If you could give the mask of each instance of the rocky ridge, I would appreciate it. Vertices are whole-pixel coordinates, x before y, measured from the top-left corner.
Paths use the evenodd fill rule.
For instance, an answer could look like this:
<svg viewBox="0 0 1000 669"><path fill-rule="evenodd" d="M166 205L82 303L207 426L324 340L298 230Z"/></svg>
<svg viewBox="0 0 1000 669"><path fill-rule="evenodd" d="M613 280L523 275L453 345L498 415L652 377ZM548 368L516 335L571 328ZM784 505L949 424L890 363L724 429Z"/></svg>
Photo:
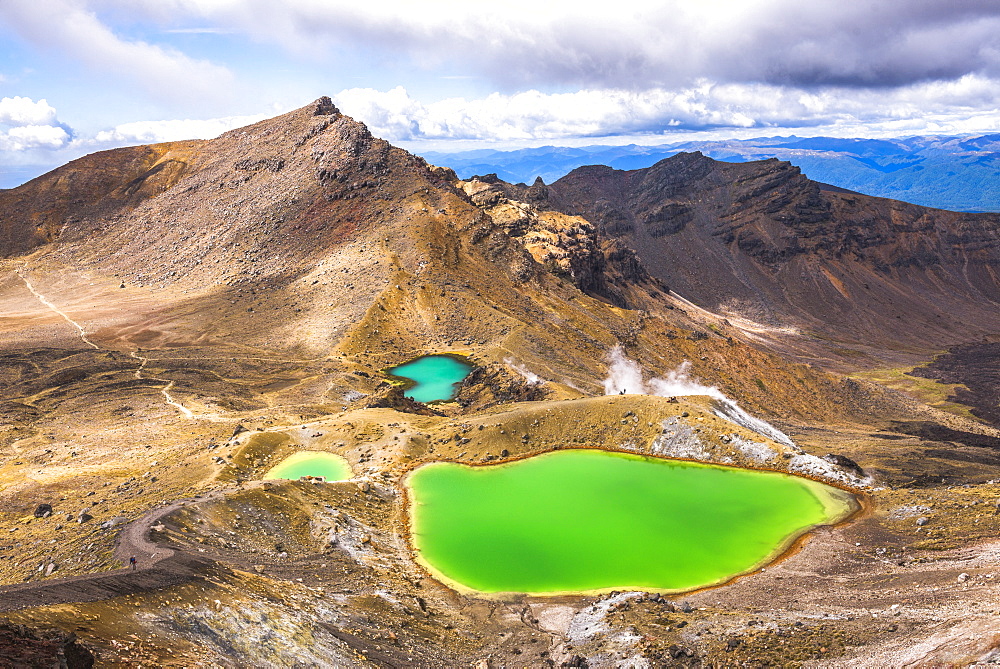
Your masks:
<svg viewBox="0 0 1000 669"><path fill-rule="evenodd" d="M878 355L874 349L928 350L995 332L999 295L994 270L1000 257L1000 218L996 215L954 213L866 196L810 181L789 163L774 159L738 164L717 162L696 152L679 154L642 170L623 171L601 166L581 167L551 185L518 189L537 206L588 218L605 234L635 251L648 272L682 296L722 316L770 326L792 328L836 341L836 347L853 349L855 355ZM825 357L837 357L829 345Z"/></svg>

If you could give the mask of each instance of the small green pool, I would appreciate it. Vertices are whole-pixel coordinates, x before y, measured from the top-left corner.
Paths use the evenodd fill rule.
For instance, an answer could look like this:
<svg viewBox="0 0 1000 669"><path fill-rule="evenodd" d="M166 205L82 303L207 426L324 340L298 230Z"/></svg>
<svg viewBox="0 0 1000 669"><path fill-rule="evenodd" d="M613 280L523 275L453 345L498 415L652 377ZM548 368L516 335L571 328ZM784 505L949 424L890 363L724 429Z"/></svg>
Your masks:
<svg viewBox="0 0 1000 669"><path fill-rule="evenodd" d="M390 375L402 378L412 383L404 392L405 396L423 403L450 400L455 396L458 390L457 385L466 378L472 369L472 365L456 356L446 355L428 355L416 359L408 363L387 370Z"/></svg>
<svg viewBox="0 0 1000 669"><path fill-rule="evenodd" d="M479 466L439 462L419 467L408 478L412 542L421 562L441 580L461 589L490 593L513 592L544 594L622 589L682 591L719 583L769 562L811 527L843 520L858 507L853 496L845 491L791 475L585 449L555 451L508 464Z"/></svg>
<svg viewBox="0 0 1000 669"><path fill-rule="evenodd" d="M323 477L328 481L336 481L350 479L353 473L349 464L346 459L339 455L325 452L313 451L300 451L291 455L270 470L264 475L263 479L287 479L296 480L304 476Z"/></svg>

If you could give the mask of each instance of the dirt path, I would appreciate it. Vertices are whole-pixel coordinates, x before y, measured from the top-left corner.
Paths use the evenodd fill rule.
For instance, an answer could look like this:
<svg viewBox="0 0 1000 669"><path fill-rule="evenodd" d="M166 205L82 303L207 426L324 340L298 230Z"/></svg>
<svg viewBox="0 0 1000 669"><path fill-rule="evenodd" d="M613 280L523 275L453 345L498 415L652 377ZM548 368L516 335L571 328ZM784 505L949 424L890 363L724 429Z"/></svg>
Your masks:
<svg viewBox="0 0 1000 669"><path fill-rule="evenodd" d="M155 543L150 537L151 527L171 513L185 506L223 497L238 488L227 488L195 497L175 501L156 508L126 526L116 540L115 557L127 565L130 557L136 556L137 568L133 571L127 567L112 571L0 587L0 613L56 604L97 601L173 586L198 578L204 569L214 564L213 560Z"/></svg>
<svg viewBox="0 0 1000 669"><path fill-rule="evenodd" d="M81 325L72 319L64 312L57 307L43 295L36 290L25 275L21 269L15 272L23 282L29 291L46 307L60 316L76 329L82 341L91 347L98 350L102 348L87 337L86 332Z"/></svg>
<svg viewBox="0 0 1000 669"><path fill-rule="evenodd" d="M76 329L81 340L95 350L105 350L90 339L82 326L42 294L36 290L27 277L23 268L14 271L32 294L46 307L61 317ZM186 418L191 419L195 418L216 421L224 419L217 414L196 414L173 397L170 392L176 382L149 377L145 377L150 380L165 384L160 390L166 404L178 410ZM135 379L143 379L143 371L150 359L134 351L129 355L141 363L135 373Z"/></svg>
<svg viewBox="0 0 1000 669"><path fill-rule="evenodd" d="M169 391L175 386L175 381L169 381L160 391L164 397L166 404L174 407L190 420L195 418L194 412L175 400ZM139 379L143 379L143 372L150 359L141 355L136 351L132 351L129 356L141 362L134 374L134 378ZM210 420L220 420L220 416L214 415L199 415L198 418L206 418ZM161 379L157 379L150 376L148 380L163 382Z"/></svg>

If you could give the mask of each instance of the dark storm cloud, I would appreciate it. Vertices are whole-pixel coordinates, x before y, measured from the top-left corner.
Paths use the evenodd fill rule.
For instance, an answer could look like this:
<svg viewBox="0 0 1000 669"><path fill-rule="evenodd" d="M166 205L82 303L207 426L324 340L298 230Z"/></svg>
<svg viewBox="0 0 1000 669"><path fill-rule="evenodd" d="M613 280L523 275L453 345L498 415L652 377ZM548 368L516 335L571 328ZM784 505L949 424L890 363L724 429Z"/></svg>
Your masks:
<svg viewBox="0 0 1000 669"><path fill-rule="evenodd" d="M239 30L302 52L318 54L345 47L365 49L377 58L482 76L505 88L565 86L636 88L683 85L703 77L722 82L756 82L800 86L830 85L872 87L898 86L929 80L954 79L966 74L994 75L1000 72L1000 2L980 0L763 0L639 1L586 8L576 2L510 2L486 4L446 1L427 3L374 1L361 4L299 0L283 2L199 3L192 0L165 2L173 13L186 13L219 29ZM144 1L151 13L163 12L163 2Z"/></svg>
<svg viewBox="0 0 1000 669"><path fill-rule="evenodd" d="M1000 2L964 2L948 3L924 1L918 2L847 3L843 11L831 11L821 6L807 5L782 17L776 25L761 28L740 43L746 56L741 64L732 54L718 74L738 80L759 79L770 83L800 86L832 85L874 87L895 87L924 81L956 79L967 74L996 75L1000 68Z"/></svg>
<svg viewBox="0 0 1000 669"><path fill-rule="evenodd" d="M508 85L557 83L590 86L643 88L649 86L679 86L701 77L721 82L756 82L804 87L823 86L894 87L931 80L955 79L967 74L996 75L1000 69L1000 2L915 2L788 2L746 3L726 16L723 5L706 5L698 12L678 15L666 10L635 17L635 21L612 21L597 27L582 18L550 23L544 35L528 30L473 56L480 67Z"/></svg>
<svg viewBox="0 0 1000 669"><path fill-rule="evenodd" d="M183 0L77 0L98 9L114 7L167 23L195 22L206 30L241 32L317 59L344 49L363 50L377 63L479 76L505 89L564 87L642 88L682 86L704 77L719 82L755 82L799 86L891 87L932 80L954 79L966 74L995 75L1000 73L1000 1L991 0L648 0L590 5L565 0L477 3L441 0L432 3L394 0L370 0L364 3L308 0L217 2Z"/></svg>

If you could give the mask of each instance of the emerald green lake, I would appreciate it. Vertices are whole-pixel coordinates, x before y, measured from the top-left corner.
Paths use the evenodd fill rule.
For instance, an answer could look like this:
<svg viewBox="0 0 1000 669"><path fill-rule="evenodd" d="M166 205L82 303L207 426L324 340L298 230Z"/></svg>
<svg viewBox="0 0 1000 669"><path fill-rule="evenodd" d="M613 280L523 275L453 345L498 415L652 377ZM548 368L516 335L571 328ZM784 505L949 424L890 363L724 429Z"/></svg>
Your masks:
<svg viewBox="0 0 1000 669"><path fill-rule="evenodd" d="M451 400L457 392L457 385L472 371L472 365L453 356L441 355L429 355L387 370L391 375L412 381L414 385L405 390L404 395L420 402L429 402Z"/></svg>
<svg viewBox="0 0 1000 669"><path fill-rule="evenodd" d="M265 474L264 479L287 479L296 480L303 476L325 477L327 481L337 481L351 478L352 472L350 465L342 456L325 452L311 451L300 451L289 456Z"/></svg>
<svg viewBox="0 0 1000 669"><path fill-rule="evenodd" d="M808 529L844 519L857 508L854 497L845 491L790 475L584 449L556 451L507 464L474 467L453 463L434 463L417 468L408 478L412 540L420 561L440 579L456 587L487 593L520 592L537 594L622 589L681 591L720 583L772 560Z"/></svg>

